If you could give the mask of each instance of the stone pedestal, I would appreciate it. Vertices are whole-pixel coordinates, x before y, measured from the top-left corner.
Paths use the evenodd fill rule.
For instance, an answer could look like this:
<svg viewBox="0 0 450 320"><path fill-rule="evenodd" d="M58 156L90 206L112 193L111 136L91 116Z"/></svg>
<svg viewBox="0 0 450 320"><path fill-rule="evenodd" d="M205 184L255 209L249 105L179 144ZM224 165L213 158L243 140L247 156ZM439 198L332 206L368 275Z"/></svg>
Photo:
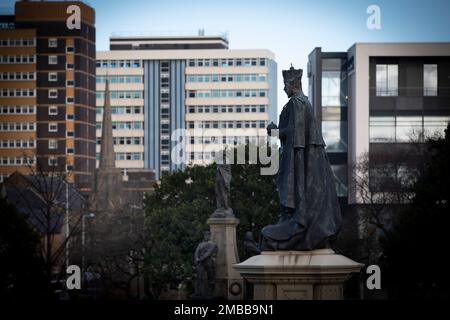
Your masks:
<svg viewBox="0 0 450 320"><path fill-rule="evenodd" d="M254 286L254 300L339 300L343 299L343 287L345 282L350 278L353 273L358 273L363 265L341 255L336 254L332 249L322 249L321 250L305 251L284 251L264 252L260 255L254 256L245 261L234 266L244 279L250 281Z"/></svg>
<svg viewBox="0 0 450 320"><path fill-rule="evenodd" d="M211 240L218 245L216 278L215 289L215 297L231 300L239 300L243 299L243 280L240 274L232 266L239 262L236 241L236 227L239 223L239 219L232 217L226 217L224 218L210 218L207 222L210 227L211 235Z"/></svg>

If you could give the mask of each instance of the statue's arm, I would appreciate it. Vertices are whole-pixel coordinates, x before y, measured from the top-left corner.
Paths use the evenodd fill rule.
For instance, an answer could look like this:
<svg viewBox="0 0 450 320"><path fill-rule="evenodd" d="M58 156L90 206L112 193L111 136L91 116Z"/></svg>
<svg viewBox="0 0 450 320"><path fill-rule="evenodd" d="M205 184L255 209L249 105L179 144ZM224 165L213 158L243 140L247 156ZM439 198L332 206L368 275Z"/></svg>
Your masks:
<svg viewBox="0 0 450 320"><path fill-rule="evenodd" d="M199 262L199 251L200 251L198 247L197 248L195 251L194 255L194 259L196 263Z"/></svg>
<svg viewBox="0 0 450 320"><path fill-rule="evenodd" d="M202 253L204 254L200 256L198 260L200 262L205 260L211 256L214 252L214 248L216 248L213 246L207 246L206 250Z"/></svg>

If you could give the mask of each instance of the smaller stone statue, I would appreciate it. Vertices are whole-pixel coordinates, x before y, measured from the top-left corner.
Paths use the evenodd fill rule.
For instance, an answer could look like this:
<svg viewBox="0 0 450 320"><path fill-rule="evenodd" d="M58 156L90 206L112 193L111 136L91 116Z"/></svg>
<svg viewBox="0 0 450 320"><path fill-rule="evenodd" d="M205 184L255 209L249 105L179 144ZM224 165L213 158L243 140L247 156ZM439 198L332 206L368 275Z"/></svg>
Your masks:
<svg viewBox="0 0 450 320"><path fill-rule="evenodd" d="M244 248L246 259L253 257L251 256L259 255L261 252L256 242L254 241L253 234L251 231L247 231L245 234L244 241Z"/></svg>
<svg viewBox="0 0 450 320"><path fill-rule="evenodd" d="M216 244L211 241L211 234L209 231L205 231L203 240L197 247L194 255L196 267L197 275L197 279L195 289L195 296L203 298L211 298L213 295L215 282L216 266L216 259L218 248Z"/></svg>
<svg viewBox="0 0 450 320"><path fill-rule="evenodd" d="M211 217L217 218L234 217L233 211L231 207L230 198L230 187L232 175L231 174L231 164L217 164L216 174L215 181L215 192L217 209L214 212Z"/></svg>

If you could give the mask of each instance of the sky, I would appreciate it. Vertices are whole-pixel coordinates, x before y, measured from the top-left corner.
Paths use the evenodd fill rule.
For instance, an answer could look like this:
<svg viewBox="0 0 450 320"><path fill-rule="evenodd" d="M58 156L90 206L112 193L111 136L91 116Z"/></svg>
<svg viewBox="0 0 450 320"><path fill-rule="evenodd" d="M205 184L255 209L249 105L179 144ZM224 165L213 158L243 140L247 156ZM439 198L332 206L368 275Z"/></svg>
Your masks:
<svg viewBox="0 0 450 320"><path fill-rule="evenodd" d="M305 69L303 84L306 95L308 80L306 76L308 54L316 47L322 47L322 51L345 51L356 42L429 42L450 41L450 0L286 0L126 0L91 0L85 2L94 7L96 11L97 50L108 50L110 34L115 33L168 34L196 34L199 29L204 29L207 34L228 32L230 49L267 49L273 52L278 66L278 110L288 101L283 89L281 70L289 68L291 63L297 68ZM366 9L371 5L380 6L381 30L369 30L365 24L369 16ZM13 12L14 0L1 0L0 13Z"/></svg>

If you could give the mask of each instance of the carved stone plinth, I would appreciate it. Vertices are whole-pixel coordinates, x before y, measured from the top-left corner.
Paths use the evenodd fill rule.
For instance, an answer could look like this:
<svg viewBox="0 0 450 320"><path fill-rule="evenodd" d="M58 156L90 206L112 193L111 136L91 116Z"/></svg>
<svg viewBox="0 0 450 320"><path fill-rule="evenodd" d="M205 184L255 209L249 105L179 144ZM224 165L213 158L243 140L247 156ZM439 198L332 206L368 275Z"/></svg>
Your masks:
<svg viewBox="0 0 450 320"><path fill-rule="evenodd" d="M336 254L332 249L322 249L321 250L305 251L265 251L260 255L254 256L243 262L235 265L234 267L242 276L246 280L254 285L254 300L339 300L343 299L343 287L345 282L350 278L353 273L358 273L363 265L352 260L344 256Z"/></svg>
<svg viewBox="0 0 450 320"><path fill-rule="evenodd" d="M239 219L232 217L226 217L224 218L210 218L207 222L210 227L211 235L211 240L217 244L218 248L217 259L216 280L214 292L215 297L231 300L239 300L243 298L243 280L240 274L232 266L239 262L236 240L236 227L239 223Z"/></svg>

